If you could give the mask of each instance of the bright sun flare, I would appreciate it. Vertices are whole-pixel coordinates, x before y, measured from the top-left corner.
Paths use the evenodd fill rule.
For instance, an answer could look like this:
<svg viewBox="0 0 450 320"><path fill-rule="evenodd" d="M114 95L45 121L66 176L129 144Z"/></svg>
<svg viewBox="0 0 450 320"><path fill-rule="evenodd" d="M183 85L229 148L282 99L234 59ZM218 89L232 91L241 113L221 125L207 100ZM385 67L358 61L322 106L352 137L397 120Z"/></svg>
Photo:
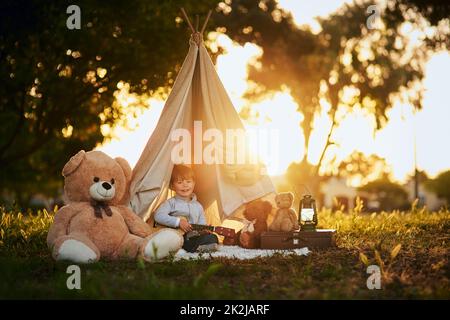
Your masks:
<svg viewBox="0 0 450 320"><path fill-rule="evenodd" d="M376 154L384 158L392 168L394 178L403 181L413 170L414 135L416 135L418 167L432 176L450 167L450 152L437 143L444 137L450 137L450 127L446 123L450 117L450 109L446 102L450 100L449 92L445 86L447 74L450 69L450 56L447 52L434 55L427 65L425 84L424 109L414 116L409 106L397 103L389 113L389 123L384 129L375 134L373 130L373 119L364 110L356 109L352 112L340 115L341 121L335 132L334 138L339 144L331 148L328 157L333 154L339 161L358 149L367 155ZM279 175L284 173L290 163L300 161L305 153L304 147L305 141L300 125L303 115L297 111L298 107L288 91L278 92L265 100L257 102L247 101L242 97L248 87L247 74L247 65L254 62L262 51L258 46L248 43L243 46L236 45L226 35L213 33L208 36L208 40L226 49L226 53L218 57L216 67L219 75L237 111L241 111L244 106L250 105L252 112L259 117L243 121L247 129L262 129L272 132L276 131L279 137L277 162L266 152L260 152L256 145L250 146L268 166L269 175ZM119 126L114 132L115 138L98 148L113 156L124 156L132 166L136 163L159 118L164 102L156 99L149 99L147 108L136 120L129 116L131 122L136 124L137 129L131 131ZM324 110L315 119L310 141L309 162L316 164L325 143L324 139L329 129L331 122L326 113L326 103L322 103ZM305 21L309 23L314 20L304 18L306 5L280 0L281 5L292 11L297 21ZM337 8L344 1L327 1L322 3L321 11L309 13L313 16L326 14Z"/></svg>

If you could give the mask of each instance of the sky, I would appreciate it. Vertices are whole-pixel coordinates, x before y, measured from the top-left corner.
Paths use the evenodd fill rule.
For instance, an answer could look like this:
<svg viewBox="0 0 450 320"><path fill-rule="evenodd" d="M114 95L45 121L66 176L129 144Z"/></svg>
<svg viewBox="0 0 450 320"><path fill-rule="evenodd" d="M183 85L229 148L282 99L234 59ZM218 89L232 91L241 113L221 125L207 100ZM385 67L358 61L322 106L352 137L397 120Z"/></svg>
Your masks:
<svg viewBox="0 0 450 320"><path fill-rule="evenodd" d="M402 183L414 169L414 141L416 141L417 166L420 170L424 170L432 177L442 171L450 169L450 151L448 139L450 138L450 94L448 76L450 69L450 53L440 52L433 55L426 65L424 84L425 91L422 110L414 114L410 106L397 103L388 113L389 121L385 128L374 134L371 122L362 110L343 115L344 119L335 132L335 137L340 145L337 154L339 158L344 158L358 149L368 155L374 153L386 159L387 164L391 166L394 179ZM279 156L276 162L267 160L269 174L281 175L292 161L299 161L304 154L303 145L303 136L299 124L303 116L296 111L297 106L288 92L279 92L269 99L256 103L252 103L252 110L259 112L261 121L256 125L244 122L246 128L278 129L279 135ZM241 47L234 43L225 35L210 34L209 37L216 40L228 52L218 57L216 66L219 76L238 112L247 102L241 97L247 88L247 64L252 63L261 52L261 48L249 43ZM159 118L164 102L154 99L149 99L148 106L137 119L130 119L134 131L120 127L114 130L115 138L97 148L113 156L121 156L126 158L132 166L136 163ZM323 16L335 10L346 1L338 0L321 0L309 1L279 0L280 5L291 12L297 25L308 24L313 30L318 31L320 27L314 19L315 16ZM312 163L317 162L324 142L324 136L330 125L329 119L324 116L318 118L311 139L312 150L308 160ZM282 108L273 108L274 105L282 105Z"/></svg>

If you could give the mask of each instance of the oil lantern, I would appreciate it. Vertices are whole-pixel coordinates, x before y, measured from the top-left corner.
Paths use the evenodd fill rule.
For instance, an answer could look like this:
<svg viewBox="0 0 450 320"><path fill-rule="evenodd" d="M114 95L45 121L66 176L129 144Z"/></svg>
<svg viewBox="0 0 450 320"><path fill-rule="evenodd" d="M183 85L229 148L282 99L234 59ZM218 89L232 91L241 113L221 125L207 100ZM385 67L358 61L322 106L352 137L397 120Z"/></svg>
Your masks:
<svg viewBox="0 0 450 320"><path fill-rule="evenodd" d="M310 195L308 194L303 196L302 200L300 201L299 214L299 223L301 231L316 231L317 221L318 223L316 204L315 199Z"/></svg>

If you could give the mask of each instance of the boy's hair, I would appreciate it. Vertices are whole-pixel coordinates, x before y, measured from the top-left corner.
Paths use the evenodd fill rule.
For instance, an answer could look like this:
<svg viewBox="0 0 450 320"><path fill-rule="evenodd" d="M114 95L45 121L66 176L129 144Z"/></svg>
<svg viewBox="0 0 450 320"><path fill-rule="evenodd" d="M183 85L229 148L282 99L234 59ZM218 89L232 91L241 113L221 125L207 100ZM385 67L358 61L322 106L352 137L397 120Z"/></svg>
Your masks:
<svg viewBox="0 0 450 320"><path fill-rule="evenodd" d="M170 185L171 185L176 181L180 179L184 180L185 179L191 179L195 181L195 176L193 171L190 167L183 165L174 165L170 181Z"/></svg>

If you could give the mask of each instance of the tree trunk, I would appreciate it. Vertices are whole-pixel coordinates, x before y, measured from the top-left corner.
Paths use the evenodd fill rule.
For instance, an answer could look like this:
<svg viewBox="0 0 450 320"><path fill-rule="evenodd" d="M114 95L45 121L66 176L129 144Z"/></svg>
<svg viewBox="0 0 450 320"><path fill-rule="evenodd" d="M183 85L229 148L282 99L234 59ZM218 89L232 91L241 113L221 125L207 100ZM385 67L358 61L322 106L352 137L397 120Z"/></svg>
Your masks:
<svg viewBox="0 0 450 320"><path fill-rule="evenodd" d="M332 116L332 124L328 133L326 143L323 149L317 165L315 169L315 174L318 175L319 173L320 168L322 164L324 157L329 146L333 144L332 140L331 142L331 137L333 132L336 125L336 113L337 109L335 107Z"/></svg>
<svg viewBox="0 0 450 320"><path fill-rule="evenodd" d="M310 186L310 190L312 194L316 201L317 208L321 208L323 205L323 196L321 192L321 180L319 175L319 171L323 161L326 152L329 146L333 144L331 137L333 132L336 125L336 108L334 108L334 112L332 114L332 124L328 133L326 143L323 149L317 165L313 167L310 173L310 177L308 185Z"/></svg>

